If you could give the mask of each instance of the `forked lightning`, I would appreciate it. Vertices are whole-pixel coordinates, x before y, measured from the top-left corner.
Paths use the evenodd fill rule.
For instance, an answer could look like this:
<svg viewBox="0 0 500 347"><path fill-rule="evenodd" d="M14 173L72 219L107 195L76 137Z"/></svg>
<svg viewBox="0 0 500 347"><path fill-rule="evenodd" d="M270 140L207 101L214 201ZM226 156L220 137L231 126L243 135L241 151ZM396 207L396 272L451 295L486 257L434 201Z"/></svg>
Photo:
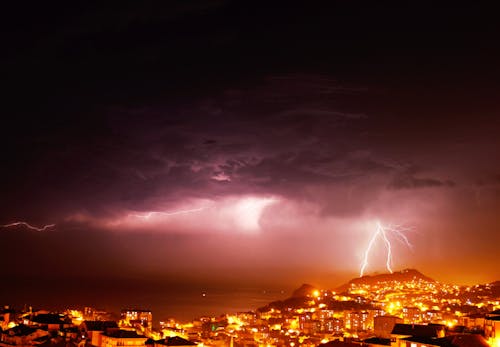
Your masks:
<svg viewBox="0 0 500 347"><path fill-rule="evenodd" d="M369 263L369 256L372 249L377 239L382 239L386 247L387 251L386 262L386 266L387 270L391 273L393 272L392 267L392 246L390 237L392 236L410 248L413 248L408 239L403 233L412 229L398 225L382 225L378 220L376 223L376 228L374 233L372 236L364 253L363 261L360 270L360 277L362 277Z"/></svg>

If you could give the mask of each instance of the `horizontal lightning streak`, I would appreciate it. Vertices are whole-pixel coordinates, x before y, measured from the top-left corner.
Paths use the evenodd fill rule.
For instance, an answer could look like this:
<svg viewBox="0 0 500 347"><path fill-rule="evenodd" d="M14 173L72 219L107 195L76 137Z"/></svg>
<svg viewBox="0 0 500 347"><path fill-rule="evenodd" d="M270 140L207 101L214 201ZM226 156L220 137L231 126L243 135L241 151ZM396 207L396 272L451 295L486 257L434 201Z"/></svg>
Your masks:
<svg viewBox="0 0 500 347"><path fill-rule="evenodd" d="M201 207L201 208L182 210L167 212L155 211L149 212L145 214L133 214L132 216L139 218L146 219L146 220L151 218L151 217L155 215L170 216L199 212L206 209L208 207Z"/></svg>
<svg viewBox="0 0 500 347"><path fill-rule="evenodd" d="M55 224L51 224L45 225L42 227L40 227L34 226L26 222L22 221L17 221L19 222L8 223L10 224L1 225L1 227L5 228L9 228L19 226L23 226L29 229L37 231L44 231L51 228L55 227Z"/></svg>

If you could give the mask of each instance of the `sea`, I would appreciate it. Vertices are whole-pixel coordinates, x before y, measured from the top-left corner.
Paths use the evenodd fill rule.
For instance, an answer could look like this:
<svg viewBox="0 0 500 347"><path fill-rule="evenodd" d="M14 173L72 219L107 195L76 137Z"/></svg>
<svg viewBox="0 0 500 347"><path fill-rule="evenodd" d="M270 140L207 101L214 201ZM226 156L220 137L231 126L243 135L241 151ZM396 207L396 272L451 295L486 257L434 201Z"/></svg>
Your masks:
<svg viewBox="0 0 500 347"><path fill-rule="evenodd" d="M186 283L157 284L153 282L139 282L132 285L120 281L105 283L93 281L73 281L69 283L63 280L59 281L30 281L22 283L17 282L15 286L9 286L6 282L0 289L0 305L20 309L31 307L35 310L40 309L59 311L70 309L82 310L86 307L91 307L97 310L102 310L112 313L112 317L117 319L121 310L129 308L152 310L154 325L162 321L172 318L180 322L188 322L201 317L215 317L225 314L251 311L275 301L285 299L290 296L294 288L284 288L265 286L243 286L223 284L219 285L213 284L209 285Z"/></svg>

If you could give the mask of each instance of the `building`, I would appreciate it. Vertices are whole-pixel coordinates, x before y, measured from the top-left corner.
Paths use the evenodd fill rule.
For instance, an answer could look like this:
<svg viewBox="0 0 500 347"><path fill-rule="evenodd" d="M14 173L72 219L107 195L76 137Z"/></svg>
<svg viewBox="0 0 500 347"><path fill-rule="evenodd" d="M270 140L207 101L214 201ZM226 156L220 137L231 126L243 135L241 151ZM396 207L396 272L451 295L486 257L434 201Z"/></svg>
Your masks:
<svg viewBox="0 0 500 347"><path fill-rule="evenodd" d="M112 329L102 334L101 343L96 347L117 347L121 346L134 347L146 347L145 343L147 339L147 337L140 335L135 331L116 329Z"/></svg>
<svg viewBox="0 0 500 347"><path fill-rule="evenodd" d="M79 328L83 336L95 346L101 346L102 334L109 329L118 329L117 323L114 321L85 321L80 324Z"/></svg>
<svg viewBox="0 0 500 347"><path fill-rule="evenodd" d="M353 331L364 331L368 330L370 326L369 317L369 313L366 311L352 311L347 313L345 319L345 329Z"/></svg>
<svg viewBox="0 0 500 347"><path fill-rule="evenodd" d="M443 325L435 324L424 325L410 324L396 324L391 332L391 347L420 347L414 343L418 342L415 340L427 341L428 339L432 339L441 338L445 336L445 328ZM404 341L410 341L409 339L413 339L412 342L415 344L408 343L408 344ZM424 344L421 346L427 346L423 341Z"/></svg>
<svg viewBox="0 0 500 347"><path fill-rule="evenodd" d="M308 321L303 322L305 323L301 323L301 330L304 334L309 335L313 335L319 333L321 329L321 325L320 321L316 320L310 320Z"/></svg>
<svg viewBox="0 0 500 347"><path fill-rule="evenodd" d="M386 338L391 338L391 333L395 325L403 323L403 319L396 316L386 315L384 316L378 316L374 318L374 332L377 337Z"/></svg>
<svg viewBox="0 0 500 347"><path fill-rule="evenodd" d="M484 329L485 321L485 315L481 313L473 313L475 314L471 314L461 317L459 317L459 323L469 329L476 330L482 330Z"/></svg>
<svg viewBox="0 0 500 347"><path fill-rule="evenodd" d="M143 309L121 309L121 319L120 326L125 327L133 327L142 331L148 330L149 332L152 328L152 323L153 323L151 310Z"/></svg>
<svg viewBox="0 0 500 347"><path fill-rule="evenodd" d="M332 319L328 319L323 322L321 322L321 332L334 334L343 332L344 323L343 320L335 318L330 318Z"/></svg>
<svg viewBox="0 0 500 347"><path fill-rule="evenodd" d="M407 323L419 323L422 321L421 310L417 307L404 307L402 310L404 322Z"/></svg>
<svg viewBox="0 0 500 347"><path fill-rule="evenodd" d="M486 339L491 346L496 346L494 347L500 346L500 315L492 315L490 314L485 317L484 330L484 335Z"/></svg>
<svg viewBox="0 0 500 347"><path fill-rule="evenodd" d="M441 311L437 310L428 310L421 313L423 323L431 323L440 322L443 320L443 316Z"/></svg>
<svg viewBox="0 0 500 347"><path fill-rule="evenodd" d="M82 314L84 320L94 321L107 320L111 320L113 319L112 315L108 312L103 310L96 309L92 307L85 307Z"/></svg>

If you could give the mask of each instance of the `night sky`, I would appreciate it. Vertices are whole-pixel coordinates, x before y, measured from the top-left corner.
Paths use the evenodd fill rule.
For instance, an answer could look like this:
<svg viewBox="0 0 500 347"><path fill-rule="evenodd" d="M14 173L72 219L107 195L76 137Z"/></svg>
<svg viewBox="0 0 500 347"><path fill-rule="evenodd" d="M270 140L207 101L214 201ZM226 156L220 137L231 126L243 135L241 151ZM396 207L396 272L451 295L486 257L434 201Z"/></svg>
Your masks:
<svg viewBox="0 0 500 347"><path fill-rule="evenodd" d="M145 280L186 288L192 283L207 285L298 285L307 281L327 287L357 276L376 223L401 225L412 247L393 237L393 269L416 268L441 282L484 283L500 279L498 252L500 241L500 68L498 12L475 4L461 7L422 2L399 3L346 1L292 5L286 2L170 1L155 3L146 1L112 6L101 3L81 5L39 2L10 5L1 11L1 74L2 86L0 155L0 225L24 220L34 226L56 225L40 232L21 226L0 228L2 277L11 283L1 291L0 300L7 303L21 287L37 288L33 283L85 283L87 291L110 296L115 283L138 281L131 292ZM375 243L367 273L386 272L384 243Z"/></svg>

